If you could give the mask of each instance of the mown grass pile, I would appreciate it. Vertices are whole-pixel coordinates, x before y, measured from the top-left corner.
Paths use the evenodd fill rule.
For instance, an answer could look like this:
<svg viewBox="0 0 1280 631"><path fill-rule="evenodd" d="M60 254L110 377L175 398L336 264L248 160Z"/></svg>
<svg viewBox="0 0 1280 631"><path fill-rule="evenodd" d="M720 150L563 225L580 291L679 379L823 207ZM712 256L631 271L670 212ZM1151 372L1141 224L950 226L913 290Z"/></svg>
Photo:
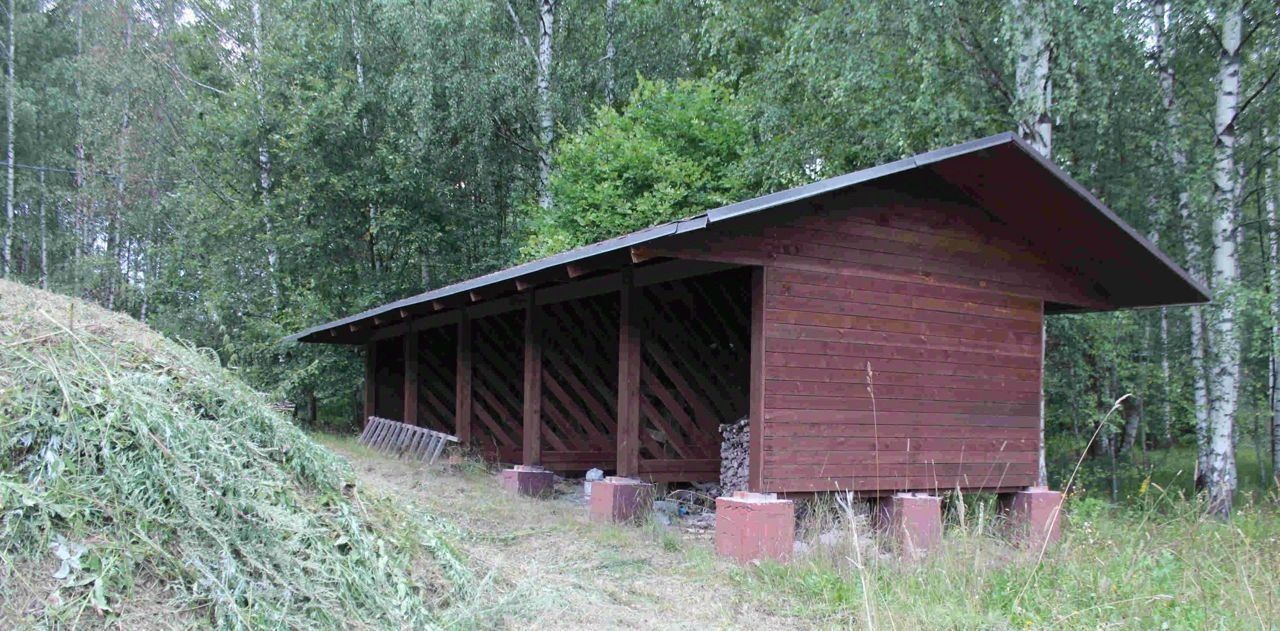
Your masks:
<svg viewBox="0 0 1280 631"><path fill-rule="evenodd" d="M448 543L449 526L426 515L409 516L387 499L364 498L355 486L347 463L316 444L266 404L266 400L221 367L213 355L165 339L135 321L79 302L0 280L0 553L5 569L0 580L0 625L124 621L146 602L165 626L215 626L223 628L430 628L439 622L439 612L467 590L467 570ZM23 590L40 598L21 603Z"/></svg>

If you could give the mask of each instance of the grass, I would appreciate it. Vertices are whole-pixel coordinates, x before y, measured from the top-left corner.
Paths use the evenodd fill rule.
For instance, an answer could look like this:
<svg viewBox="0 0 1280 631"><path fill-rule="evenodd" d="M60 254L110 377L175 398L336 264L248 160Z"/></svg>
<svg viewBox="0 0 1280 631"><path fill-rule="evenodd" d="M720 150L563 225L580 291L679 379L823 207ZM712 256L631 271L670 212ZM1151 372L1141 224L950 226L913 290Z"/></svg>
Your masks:
<svg viewBox="0 0 1280 631"><path fill-rule="evenodd" d="M902 561L867 539L865 520L842 511L817 511L826 518L810 524L805 535L811 542L820 532L844 534L834 546L816 545L787 565L770 563L737 572L738 585L792 614L820 626L895 629L1056 629L1061 628L1188 629L1274 629L1280 620L1280 521L1271 507L1243 506L1229 523L1204 517L1200 505L1171 497L1152 485L1133 506L1117 507L1090 498L1067 502L1068 525L1061 543L1050 548L1042 560L1036 550L1013 547L1002 538L992 498L952 500L943 547L920 561ZM862 548L853 546L854 531L861 535ZM965 504L963 523L956 507Z"/></svg>
<svg viewBox="0 0 1280 631"><path fill-rule="evenodd" d="M116 626L124 628L434 628L451 621L473 591L474 577L453 541L463 533L439 517L364 490L345 461L309 439L207 353L162 338L135 321L80 302L0 280L0 558L0 627Z"/></svg>

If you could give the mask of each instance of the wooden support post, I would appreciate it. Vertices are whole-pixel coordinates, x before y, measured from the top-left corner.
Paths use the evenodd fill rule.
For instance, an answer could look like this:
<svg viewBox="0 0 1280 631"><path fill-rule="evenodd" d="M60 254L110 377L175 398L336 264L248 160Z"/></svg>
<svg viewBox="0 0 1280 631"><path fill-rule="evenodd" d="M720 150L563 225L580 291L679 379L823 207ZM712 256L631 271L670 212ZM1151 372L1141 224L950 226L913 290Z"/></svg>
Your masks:
<svg viewBox="0 0 1280 631"><path fill-rule="evenodd" d="M639 313L640 303L639 293L634 284L634 275L629 267L623 273L623 283L619 293L620 301L617 401L616 414L617 475L623 477L636 477L639 473L641 345L641 330Z"/></svg>
<svg viewBox="0 0 1280 631"><path fill-rule="evenodd" d="M763 430L765 410L764 402L765 372L765 303L766 267L755 267L752 271L751 281L750 328L749 441L748 483L749 490L758 492L763 489Z"/></svg>
<svg viewBox="0 0 1280 631"><path fill-rule="evenodd" d="M405 423L414 426L418 425L419 367L419 333L410 331L406 333L403 338L404 373L403 396L403 419Z"/></svg>
<svg viewBox="0 0 1280 631"><path fill-rule="evenodd" d="M535 291L530 291L527 295L523 336L524 340L523 432L523 445L522 456L523 464L531 466L541 465L541 431L542 425L541 410L542 376L541 347L536 312Z"/></svg>
<svg viewBox="0 0 1280 631"><path fill-rule="evenodd" d="M463 445L470 443L472 413L472 370L471 319L464 311L458 325L457 332L455 420L455 435Z"/></svg>
<svg viewBox="0 0 1280 631"><path fill-rule="evenodd" d="M367 424L369 417L376 416L376 402L377 386L376 382L377 364L377 342L370 342L365 345L365 377L363 415L361 422L362 427Z"/></svg>

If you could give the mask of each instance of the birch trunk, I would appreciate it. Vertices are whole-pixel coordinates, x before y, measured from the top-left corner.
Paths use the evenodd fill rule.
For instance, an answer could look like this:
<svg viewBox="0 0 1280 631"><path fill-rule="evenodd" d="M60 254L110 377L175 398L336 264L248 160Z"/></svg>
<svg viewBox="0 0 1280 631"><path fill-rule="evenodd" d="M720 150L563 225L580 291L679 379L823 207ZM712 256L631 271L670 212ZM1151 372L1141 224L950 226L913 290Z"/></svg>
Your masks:
<svg viewBox="0 0 1280 631"><path fill-rule="evenodd" d="M41 289L48 290L49 286L48 269L48 243L47 224L45 171L38 171L38 184L39 190L37 203L38 208L40 255L39 253L40 265L39 282Z"/></svg>
<svg viewBox="0 0 1280 631"><path fill-rule="evenodd" d="M83 137L81 85L81 71L80 64L83 58L83 0L78 0L74 6L74 17L76 28L76 66L74 70L74 85L76 137L74 150L75 166L72 180L75 197L74 205L76 233L77 240L74 246L73 257L74 264L73 283L76 296L80 294L81 258L87 248L85 234L88 217L88 207L85 201L84 187L85 157L85 146Z"/></svg>
<svg viewBox="0 0 1280 631"><path fill-rule="evenodd" d="M1052 86L1050 74L1050 62L1051 42L1046 5L1034 0L1012 0L1010 5L1013 31L1017 53L1015 67L1016 102L1014 106L1018 121L1019 135L1044 157L1050 158L1052 149L1052 121L1048 113L1052 98ZM1047 485L1047 472L1045 438L1045 392L1042 374L1040 393L1038 473L1038 485ZM1042 311L1041 346L1041 368L1043 372L1047 327Z"/></svg>
<svg viewBox="0 0 1280 631"><path fill-rule="evenodd" d="M1280 183L1277 179L1280 156L1275 164L1268 164L1265 176L1265 204L1271 235L1269 248L1270 260L1269 271L1271 326L1270 398L1272 418L1271 427L1271 445L1272 475L1280 483L1280 207ZM1270 139L1269 146L1273 148L1280 146L1280 137L1273 135Z"/></svg>
<svg viewBox="0 0 1280 631"><path fill-rule="evenodd" d="M605 49L605 96L606 104L613 108L616 100L616 67L615 63L616 51L615 28L617 5L617 0L606 0L605 13L606 44Z"/></svg>
<svg viewBox="0 0 1280 631"><path fill-rule="evenodd" d="M352 42L358 93L362 99L367 98L365 90L365 71L362 41L362 33L358 19L356 3L352 3L349 8ZM377 256L377 244L375 238L379 213L377 206L371 203L367 205L367 218L368 252L370 267L374 272L379 271L379 260ZM369 122L367 116L361 116L361 128L362 136L368 141L369 133Z"/></svg>
<svg viewBox="0 0 1280 631"><path fill-rule="evenodd" d="M1215 210L1212 226L1213 248L1212 261L1219 314L1213 324L1211 338L1216 346L1212 359L1215 387L1209 410L1209 449L1206 481L1210 513L1224 518L1230 515L1236 480L1233 427L1237 409L1241 350L1235 322L1236 308L1235 286L1238 279L1237 241L1235 235L1238 206L1238 175L1234 152L1236 140L1234 124L1239 105L1243 9L1242 0L1234 0L1223 15L1215 113L1215 139L1213 155L1213 195Z"/></svg>
<svg viewBox="0 0 1280 631"><path fill-rule="evenodd" d="M252 44L251 71L254 88L258 127L258 181L267 249L267 258L273 307L278 311L280 300L279 265L279 256L274 237L274 225L272 217L271 204L273 184L271 155L268 144L269 128L265 102L265 79L263 75L262 62L264 51L262 41L263 21L260 0L252 0L251 5L251 36Z"/></svg>
<svg viewBox="0 0 1280 631"><path fill-rule="evenodd" d="M1015 81L1018 101L1015 105L1019 119L1018 124L1019 135L1045 157L1050 157L1052 148L1052 122L1049 111L1052 101L1052 82L1050 74L1050 66L1052 45L1047 4L1036 0L1012 0L1015 43L1017 48L1015 68Z"/></svg>
<svg viewBox="0 0 1280 631"><path fill-rule="evenodd" d="M556 0L539 0L539 39L536 60L537 73L536 84L538 103L539 146L538 150L539 168L538 204L544 210L551 208L553 202L550 184L552 161L551 153L555 135L553 110L551 101L552 85L553 40Z"/></svg>
<svg viewBox="0 0 1280 631"><path fill-rule="evenodd" d="M16 17L15 0L9 0L7 7L8 14L7 27L6 112L6 180L6 225L3 241L3 275L6 279L10 276L12 267L11 254L15 219L14 206L15 184L15 154L14 150L15 116L15 39L14 24Z"/></svg>
<svg viewBox="0 0 1280 631"><path fill-rule="evenodd" d="M116 201L108 228L107 246L108 264L112 266L107 275L107 288L106 305L109 310L114 310L117 291L117 283L121 276L120 248L122 224L127 208L127 182L129 166L129 153L131 149L131 112L132 88L131 81L126 77L122 86L123 98L118 141L117 171L115 175ZM120 4L123 24L123 51L126 56L131 54L133 35L132 4L123 0Z"/></svg>
<svg viewBox="0 0 1280 631"><path fill-rule="evenodd" d="M1160 85L1168 130L1170 158L1179 189L1177 195L1177 213L1182 225L1182 238L1186 254L1186 266L1189 273L1198 280L1203 280L1201 265L1202 252L1197 233L1197 224L1191 212L1189 191L1185 184L1188 160L1182 139L1180 110L1175 90L1176 76L1172 61L1176 46L1168 31L1173 16L1171 3L1163 0L1154 2ZM1189 311L1191 348L1193 399L1197 445L1196 483L1198 488L1203 486L1203 479L1208 467L1208 404L1210 393L1206 355L1206 324L1202 307L1191 307Z"/></svg>

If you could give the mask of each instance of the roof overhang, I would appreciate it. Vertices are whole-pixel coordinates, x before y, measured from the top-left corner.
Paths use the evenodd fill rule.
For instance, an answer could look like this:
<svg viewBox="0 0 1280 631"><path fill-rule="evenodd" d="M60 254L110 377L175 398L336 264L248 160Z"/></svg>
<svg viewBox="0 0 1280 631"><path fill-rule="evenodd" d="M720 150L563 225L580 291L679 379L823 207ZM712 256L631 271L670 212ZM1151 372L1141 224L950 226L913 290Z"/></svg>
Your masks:
<svg viewBox="0 0 1280 631"><path fill-rule="evenodd" d="M1004 133L909 157L897 161L714 209L698 216L645 229L406 298L307 329L285 339L306 342L358 343L365 338L359 331L372 331L388 323L452 310L553 281L567 282L598 269L614 269L632 264L632 250L679 240L686 242L716 224L750 217L767 220L770 208L789 207L911 172L933 176L960 191L997 220L1009 225L1049 258L1094 280L1110 309L1205 303L1210 299L1208 290L1071 177L1013 134ZM1050 305L1050 312L1097 310L1096 306Z"/></svg>

